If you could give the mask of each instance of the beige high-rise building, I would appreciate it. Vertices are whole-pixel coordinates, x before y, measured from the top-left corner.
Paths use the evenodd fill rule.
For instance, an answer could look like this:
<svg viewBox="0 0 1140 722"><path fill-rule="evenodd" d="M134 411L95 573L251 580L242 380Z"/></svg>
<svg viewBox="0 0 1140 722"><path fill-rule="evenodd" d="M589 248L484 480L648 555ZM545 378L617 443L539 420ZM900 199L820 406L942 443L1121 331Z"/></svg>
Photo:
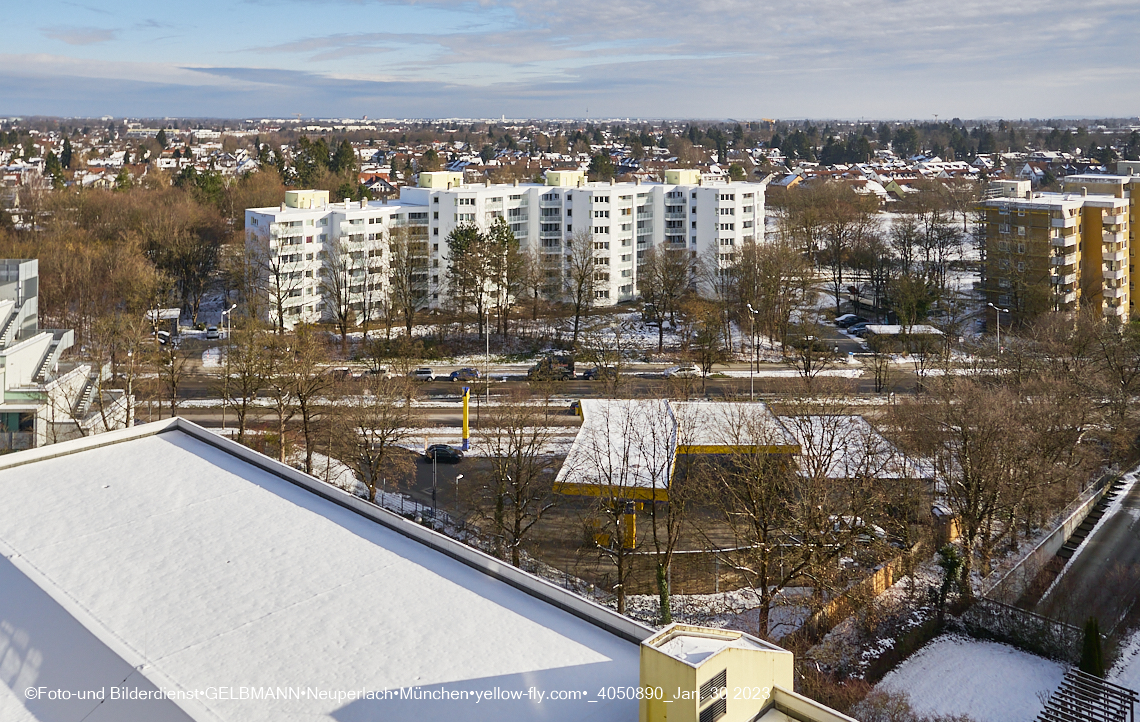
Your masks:
<svg viewBox="0 0 1140 722"><path fill-rule="evenodd" d="M1132 309L1130 271L1131 210L1126 177L1108 176L1074 176L1066 181L1063 193L1015 193L982 201L985 225L985 255L983 285L987 301L1021 319L1049 311L1073 311L1080 307L1094 307L1105 315L1127 321ZM1107 179L1122 179L1122 184Z"/></svg>

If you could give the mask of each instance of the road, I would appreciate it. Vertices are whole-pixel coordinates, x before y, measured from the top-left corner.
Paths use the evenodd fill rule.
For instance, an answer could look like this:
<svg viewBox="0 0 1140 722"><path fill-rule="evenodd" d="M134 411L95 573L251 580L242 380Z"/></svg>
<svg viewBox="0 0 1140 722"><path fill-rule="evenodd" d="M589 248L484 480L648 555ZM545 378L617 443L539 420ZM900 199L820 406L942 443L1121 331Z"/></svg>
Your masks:
<svg viewBox="0 0 1140 722"><path fill-rule="evenodd" d="M1140 597L1140 482L1132 485L1123 498L1110 507L1099 528L1089 536L1058 579L1051 593L1040 602L1035 611L1043 615L1082 626L1089 616L1096 616L1102 632L1110 632L1119 625L1123 629L1133 625L1139 611L1136 604Z"/></svg>

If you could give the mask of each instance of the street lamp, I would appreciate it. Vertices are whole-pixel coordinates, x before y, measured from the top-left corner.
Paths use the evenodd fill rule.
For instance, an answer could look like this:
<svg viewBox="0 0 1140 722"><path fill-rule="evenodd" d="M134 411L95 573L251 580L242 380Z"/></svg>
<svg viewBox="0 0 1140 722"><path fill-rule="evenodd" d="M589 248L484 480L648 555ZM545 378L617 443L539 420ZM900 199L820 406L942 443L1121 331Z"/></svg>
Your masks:
<svg viewBox="0 0 1140 722"><path fill-rule="evenodd" d="M228 339L232 328L232 320L230 316L231 312L237 308L237 304L235 303L228 309L221 311L221 318L222 326L226 334L226 339ZM227 325L227 321L229 321L228 327Z"/></svg>
<svg viewBox="0 0 1140 722"><path fill-rule="evenodd" d="M750 343L750 401L754 401L754 369L756 356L754 318L758 312L748 302L746 305L750 313L749 317L750 321L751 334Z"/></svg>
<svg viewBox="0 0 1140 722"><path fill-rule="evenodd" d="M986 303L989 307L995 310L996 328L996 339L999 350L999 354L1002 353L1002 349L1000 341L1000 313L1010 313L1009 309L1004 309L994 305L993 303Z"/></svg>

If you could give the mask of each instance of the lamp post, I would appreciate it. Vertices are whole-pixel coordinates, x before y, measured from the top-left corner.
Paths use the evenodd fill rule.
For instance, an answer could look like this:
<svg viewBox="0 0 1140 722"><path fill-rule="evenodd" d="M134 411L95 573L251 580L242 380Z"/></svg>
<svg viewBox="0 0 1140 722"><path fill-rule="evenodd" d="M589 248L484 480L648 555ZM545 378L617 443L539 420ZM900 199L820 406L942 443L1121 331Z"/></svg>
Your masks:
<svg viewBox="0 0 1140 722"><path fill-rule="evenodd" d="M749 312L750 328L750 401L754 401L754 369L756 356L754 318L758 312L752 307L750 303L746 304Z"/></svg>
<svg viewBox="0 0 1140 722"><path fill-rule="evenodd" d="M1010 313L1009 309L1004 309L994 305L993 303L986 303L989 307L995 310L996 328L996 338L999 351L999 354L1002 353L1002 349L1000 341L1000 313Z"/></svg>
<svg viewBox="0 0 1140 722"><path fill-rule="evenodd" d="M221 317L222 327L226 334L225 338L228 339L232 328L232 319L230 315L237 307L236 302L228 309L221 311Z"/></svg>
<svg viewBox="0 0 1140 722"><path fill-rule="evenodd" d="M464 474L458 474L455 479L456 502L455 515L455 519L458 520L459 516L460 507L459 500L459 483L460 479L464 478Z"/></svg>

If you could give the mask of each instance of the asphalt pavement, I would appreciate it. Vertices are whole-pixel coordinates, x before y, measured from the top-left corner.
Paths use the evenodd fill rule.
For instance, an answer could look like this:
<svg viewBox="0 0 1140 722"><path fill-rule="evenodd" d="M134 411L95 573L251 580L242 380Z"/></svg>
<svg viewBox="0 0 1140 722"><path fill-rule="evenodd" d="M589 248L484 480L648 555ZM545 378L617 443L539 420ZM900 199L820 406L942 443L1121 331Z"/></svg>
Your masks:
<svg viewBox="0 0 1140 722"><path fill-rule="evenodd" d="M1102 632L1109 632L1119 626L1126 628L1135 625L1136 604L1140 597L1140 483L1136 483L1102 521L1096 531L1088 537L1055 583L1053 589L1037 606L1036 613L1082 626L1089 616L1097 617Z"/></svg>

